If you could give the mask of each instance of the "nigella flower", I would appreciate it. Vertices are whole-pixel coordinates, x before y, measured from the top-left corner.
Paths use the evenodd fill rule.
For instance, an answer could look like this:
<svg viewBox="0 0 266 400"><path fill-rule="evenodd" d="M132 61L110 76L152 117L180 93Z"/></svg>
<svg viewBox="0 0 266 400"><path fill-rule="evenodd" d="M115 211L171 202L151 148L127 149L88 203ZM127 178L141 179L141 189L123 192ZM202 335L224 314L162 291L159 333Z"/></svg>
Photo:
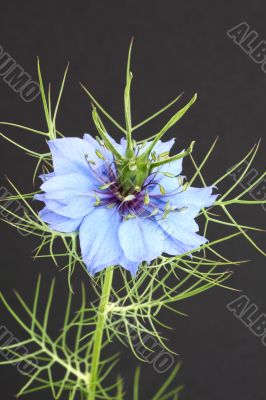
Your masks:
<svg viewBox="0 0 266 400"><path fill-rule="evenodd" d="M54 172L42 175L43 184L41 188L44 193L36 195L35 198L44 202L45 206L40 212L40 216L53 230L67 233L78 231L82 257L90 273L94 274L111 265L119 265L135 274L140 263L144 261L149 263L164 253L171 255L179 255L197 248L206 242L205 238L197 234L198 226L194 220L202 208L211 206L216 199L216 195L212 195L212 187L199 188L183 186L182 167L182 158L187 152L168 158L174 139L164 143L159 140L138 145L133 142L129 145L128 141L123 138L119 145L105 133L104 140L96 140L86 133L83 138L64 138L48 141L52 156Z"/></svg>

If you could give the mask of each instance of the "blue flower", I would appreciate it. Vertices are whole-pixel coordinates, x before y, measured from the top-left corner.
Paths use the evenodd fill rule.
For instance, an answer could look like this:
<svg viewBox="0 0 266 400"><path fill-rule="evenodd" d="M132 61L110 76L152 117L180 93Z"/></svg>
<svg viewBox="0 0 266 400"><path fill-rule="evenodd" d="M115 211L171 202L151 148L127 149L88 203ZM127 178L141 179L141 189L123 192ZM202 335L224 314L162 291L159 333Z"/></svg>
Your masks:
<svg viewBox="0 0 266 400"><path fill-rule="evenodd" d="M94 274L111 265L120 265L135 275L141 262L145 261L149 263L164 253L171 255L179 255L199 247L208 240L198 234L198 226L195 220L201 209L212 205L217 196L212 194L212 187L199 188L183 186L182 167L182 158L152 168L152 160L165 160L175 140L164 142L159 141L154 145L152 153L148 155L148 159L143 158L151 142L141 145L133 144L135 157L127 158L127 142L123 138L119 144L107 135L108 145L85 134L83 139L77 138L65 138L48 141L52 156L54 172L41 175L43 193L36 195L35 198L45 203L45 207L40 211L40 216L53 230L67 233L78 231L82 257L90 273ZM114 149L126 160L124 164L116 158L110 149Z"/></svg>

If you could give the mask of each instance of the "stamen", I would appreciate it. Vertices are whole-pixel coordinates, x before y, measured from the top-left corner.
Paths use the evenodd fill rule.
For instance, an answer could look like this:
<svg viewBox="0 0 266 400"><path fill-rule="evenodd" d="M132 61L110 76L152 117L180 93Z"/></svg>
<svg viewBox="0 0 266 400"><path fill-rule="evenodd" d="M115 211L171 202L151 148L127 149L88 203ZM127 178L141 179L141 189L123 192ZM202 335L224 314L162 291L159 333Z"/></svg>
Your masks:
<svg viewBox="0 0 266 400"><path fill-rule="evenodd" d="M161 158L159 159L165 159L169 156L169 152L168 151L166 152L161 153L159 157Z"/></svg>
<svg viewBox="0 0 266 400"><path fill-rule="evenodd" d="M99 206L101 203L101 201L98 195L96 194L95 193L96 202L95 200L94 206Z"/></svg>
<svg viewBox="0 0 266 400"><path fill-rule="evenodd" d="M105 161L106 160L102 153L98 150L96 148L95 152L97 156L101 159Z"/></svg>
<svg viewBox="0 0 266 400"><path fill-rule="evenodd" d="M92 168L92 165L95 165L95 162L93 161L88 160L88 155L85 155L85 159L88 164L88 165L90 168L90 169L98 180L102 183L105 183L103 179L97 172L97 168L95 169Z"/></svg>
<svg viewBox="0 0 266 400"><path fill-rule="evenodd" d="M148 192L146 191L144 198L144 204L147 205L150 203L150 198Z"/></svg>
<svg viewBox="0 0 266 400"><path fill-rule="evenodd" d="M164 208L164 212L162 218L165 219L169 214L172 210L170 205L170 201L168 200Z"/></svg>
<svg viewBox="0 0 266 400"><path fill-rule="evenodd" d="M149 218L158 214L159 210L159 208L155 207L157 208L154 208L152 212L143 218Z"/></svg>
<svg viewBox="0 0 266 400"><path fill-rule="evenodd" d="M155 161L157 160L157 156L155 151L154 150L151 154L152 160Z"/></svg>
<svg viewBox="0 0 266 400"><path fill-rule="evenodd" d="M95 161L91 160L89 160L88 155L87 153L85 156L85 158L86 162L90 165L95 165L96 164Z"/></svg>
<svg viewBox="0 0 266 400"><path fill-rule="evenodd" d="M164 175L167 177L174 178L177 177L173 174L168 172L163 172L163 176Z"/></svg>
<svg viewBox="0 0 266 400"><path fill-rule="evenodd" d="M124 216L124 220L128 220L131 219L136 218L136 215L134 214L126 214L128 215Z"/></svg>
<svg viewBox="0 0 266 400"><path fill-rule="evenodd" d="M106 208L110 209L114 208L116 205L116 203L112 203L106 206L108 207Z"/></svg>
<svg viewBox="0 0 266 400"><path fill-rule="evenodd" d="M99 189L103 190L107 189L111 186L115 184L115 182L110 182L108 183L107 183L99 187Z"/></svg>
<svg viewBox="0 0 266 400"><path fill-rule="evenodd" d="M131 195L133 194L129 195L125 197L124 196L123 202L128 202L134 200L136 198L135 195Z"/></svg>
<svg viewBox="0 0 266 400"><path fill-rule="evenodd" d="M166 193L166 192L163 186L159 184L160 191L164 196Z"/></svg>
<svg viewBox="0 0 266 400"><path fill-rule="evenodd" d="M189 183L190 182L187 182L183 185L182 190L182 191L186 191L188 187Z"/></svg>
<svg viewBox="0 0 266 400"><path fill-rule="evenodd" d="M183 176L179 175L178 178L178 182L180 186L183 184L183 179L184 181Z"/></svg>

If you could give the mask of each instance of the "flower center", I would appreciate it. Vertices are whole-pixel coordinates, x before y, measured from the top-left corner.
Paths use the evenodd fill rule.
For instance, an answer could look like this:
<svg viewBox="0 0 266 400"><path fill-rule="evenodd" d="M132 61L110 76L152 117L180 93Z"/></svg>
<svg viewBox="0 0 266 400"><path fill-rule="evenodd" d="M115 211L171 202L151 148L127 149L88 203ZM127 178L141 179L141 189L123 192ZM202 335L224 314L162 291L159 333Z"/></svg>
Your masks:
<svg viewBox="0 0 266 400"><path fill-rule="evenodd" d="M135 183L142 183L136 179L136 175L130 176L131 180L129 182L129 177L126 173L127 181L124 174L122 180L117 169L117 165L113 163L105 167L103 174L98 175L94 169L95 176L99 183L96 190L94 190L95 201L94 206L103 206L109 208L117 207L120 213L123 217L128 218L138 215L146 216L147 212L146 207L149 202L147 191L148 186L152 183L153 179L146 179L141 186ZM114 172L114 167L116 168ZM103 181L103 176L105 177Z"/></svg>
<svg viewBox="0 0 266 400"><path fill-rule="evenodd" d="M109 184L108 188L101 191L101 202L99 203L106 207L111 208L117 206L121 214L121 215L125 216L129 214L135 215L140 213L144 205L144 196L142 191L136 191L133 193L126 194L122 194L121 188L119 187L119 183L116 181Z"/></svg>
<svg viewBox="0 0 266 400"><path fill-rule="evenodd" d="M126 160L123 162L116 161L117 180L119 184L122 195L125 196L130 193L140 192L142 187L150 172L150 162L148 158L138 157L136 157Z"/></svg>

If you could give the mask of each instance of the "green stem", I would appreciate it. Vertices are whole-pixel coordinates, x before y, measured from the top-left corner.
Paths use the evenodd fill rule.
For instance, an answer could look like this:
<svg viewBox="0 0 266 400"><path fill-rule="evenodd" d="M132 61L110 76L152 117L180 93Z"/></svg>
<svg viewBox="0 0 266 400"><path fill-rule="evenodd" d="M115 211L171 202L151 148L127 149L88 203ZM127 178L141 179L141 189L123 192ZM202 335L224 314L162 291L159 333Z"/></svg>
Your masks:
<svg viewBox="0 0 266 400"><path fill-rule="evenodd" d="M105 323L107 308L109 301L112 284L113 276L113 267L108 267L105 272L104 281L100 303L98 313L98 318L94 338L92 361L91 374L89 388L89 395L88 400L96 400L96 394L98 375L98 370L99 366L102 343Z"/></svg>

